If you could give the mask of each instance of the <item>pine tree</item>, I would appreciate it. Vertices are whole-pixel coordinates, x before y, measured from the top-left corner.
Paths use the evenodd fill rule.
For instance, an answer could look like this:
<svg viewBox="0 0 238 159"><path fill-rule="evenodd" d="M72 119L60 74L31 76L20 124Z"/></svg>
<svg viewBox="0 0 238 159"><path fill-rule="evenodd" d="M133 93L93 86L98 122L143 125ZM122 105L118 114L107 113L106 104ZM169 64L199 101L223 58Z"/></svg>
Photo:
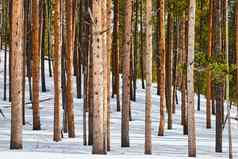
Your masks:
<svg viewBox="0 0 238 159"><path fill-rule="evenodd" d="M75 137L74 115L73 106L73 64L73 46L74 42L73 25L73 0L67 0L66 2L65 0L66 22L66 31L67 35L66 46L66 72L67 76L66 93L66 106L68 118L68 131L69 129L68 136L71 137Z"/></svg>
<svg viewBox="0 0 238 159"><path fill-rule="evenodd" d="M132 2L128 0L127 0L125 4L125 30L123 36L123 69L122 67L123 75L123 79L122 98L122 112L121 131L121 146L124 147L129 147L129 117L130 97L130 60L131 40L131 31L132 23L131 19L132 15Z"/></svg>
<svg viewBox="0 0 238 159"><path fill-rule="evenodd" d="M11 35L11 39L12 55L11 53L12 62L11 69L12 77L11 94L12 92L11 98L12 96L11 111L11 131L10 148L13 149L22 149L22 117L22 96L23 94L22 89L22 85L19 83L22 83L23 77L22 75L23 71L23 19L23 0L14 0L12 3L12 14L11 19L13 27L12 26Z"/></svg>
<svg viewBox="0 0 238 159"><path fill-rule="evenodd" d="M150 154L152 153L152 149L151 130L152 129L151 124L152 116L151 118L152 108L152 0L146 0L146 47L146 52L145 56L146 64L146 103L145 108L146 106L145 119L145 154Z"/></svg>
<svg viewBox="0 0 238 159"><path fill-rule="evenodd" d="M39 96L40 90L40 47L40 26L39 22L40 22L39 18L40 2L39 0L32 0L32 43L32 52L33 56L32 71L33 89L33 129L35 130L39 130L41 129L40 122L40 105L39 101L40 95Z"/></svg>
<svg viewBox="0 0 238 159"><path fill-rule="evenodd" d="M53 22L54 30L53 28L54 42L53 48L54 52L54 56L53 67L54 75L53 73L54 79L54 96L55 94L54 103L54 141L60 141L61 139L61 25L60 6L60 1L56 0L54 0L53 3Z"/></svg>
<svg viewBox="0 0 238 159"><path fill-rule="evenodd" d="M159 39L159 43L160 61L160 86L159 84L160 90L160 119L159 130L158 134L159 136L163 136L164 134L164 110L166 106L165 86L165 59L166 55L165 50L165 31L164 27L165 23L164 20L165 2L164 0L160 0L159 3L159 8L160 22L159 35L160 35Z"/></svg>
<svg viewBox="0 0 238 159"><path fill-rule="evenodd" d="M102 8L103 0L98 0L96 1L92 1L92 10L93 14L92 29L92 47L93 63L92 67L93 73L93 122L93 151L92 149L93 154L104 154L106 153L104 145L104 141L103 118L103 106L104 96L103 98L104 93L103 91L104 85L103 80L104 82L104 71L103 40L103 35L100 33L103 32L102 19L106 17L102 17Z"/></svg>
<svg viewBox="0 0 238 159"><path fill-rule="evenodd" d="M207 128L211 128L211 72L212 71L208 70L208 78L207 95L206 112L206 126ZM209 0L209 16L208 33L208 57L211 57L212 53L212 33L213 17L213 8L212 10L213 6L213 0Z"/></svg>
<svg viewBox="0 0 238 159"><path fill-rule="evenodd" d="M216 147L215 145L216 152L222 152L222 119L223 95L223 82L217 79L217 80L215 84L214 89L216 104L216 127ZM221 43L222 45L221 29L222 21L221 16L222 18L221 9L221 0L217 0L219 1L214 2L214 23L213 27L214 39L214 53L217 57L218 56L221 54L222 48Z"/></svg>
<svg viewBox="0 0 238 159"><path fill-rule="evenodd" d="M187 72L187 81L188 101L188 106L187 110L188 120L188 156L191 157L195 157L196 155L196 133L195 128L196 130L195 123L195 117L194 98L194 56L195 36L195 19L196 1L194 0L190 0L189 9L188 31L188 53Z"/></svg>

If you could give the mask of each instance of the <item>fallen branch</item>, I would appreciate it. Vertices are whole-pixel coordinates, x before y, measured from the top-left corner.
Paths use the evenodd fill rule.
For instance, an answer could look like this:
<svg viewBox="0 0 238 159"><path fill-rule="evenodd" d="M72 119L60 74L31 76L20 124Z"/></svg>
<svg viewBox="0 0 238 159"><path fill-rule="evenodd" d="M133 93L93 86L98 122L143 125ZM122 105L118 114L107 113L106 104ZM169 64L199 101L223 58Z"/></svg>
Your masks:
<svg viewBox="0 0 238 159"><path fill-rule="evenodd" d="M54 99L52 98L48 98L40 100L40 104L42 102L44 102ZM31 104L32 104L32 101L25 103L26 105Z"/></svg>
<svg viewBox="0 0 238 159"><path fill-rule="evenodd" d="M0 109L0 113L4 119L7 119L5 115L2 110L3 109Z"/></svg>

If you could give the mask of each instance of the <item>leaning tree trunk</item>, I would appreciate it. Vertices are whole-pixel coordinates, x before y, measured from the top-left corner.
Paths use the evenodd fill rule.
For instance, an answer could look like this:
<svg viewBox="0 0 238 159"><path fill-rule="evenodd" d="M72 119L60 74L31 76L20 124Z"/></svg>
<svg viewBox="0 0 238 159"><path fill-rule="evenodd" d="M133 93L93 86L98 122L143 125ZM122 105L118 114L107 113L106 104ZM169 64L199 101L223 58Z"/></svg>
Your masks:
<svg viewBox="0 0 238 159"><path fill-rule="evenodd" d="M12 84L10 89L11 89L12 96L11 111L11 131L10 148L13 149L22 149L22 92L22 85L21 85L23 78L23 46L23 14L23 0L14 0L12 4L12 20L13 28L12 26L11 40L12 52L11 56L12 60L11 70L12 76Z"/></svg>

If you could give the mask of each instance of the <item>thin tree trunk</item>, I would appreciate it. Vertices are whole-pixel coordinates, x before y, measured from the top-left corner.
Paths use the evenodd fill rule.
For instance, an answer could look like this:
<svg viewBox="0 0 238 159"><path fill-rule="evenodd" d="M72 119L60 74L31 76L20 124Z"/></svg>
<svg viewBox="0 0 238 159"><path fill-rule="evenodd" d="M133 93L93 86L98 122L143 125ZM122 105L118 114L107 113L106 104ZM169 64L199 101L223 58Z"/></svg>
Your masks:
<svg viewBox="0 0 238 159"><path fill-rule="evenodd" d="M187 84L188 104L187 112L188 120L188 156L191 157L195 157L196 155L196 134L195 117L194 98L194 56L195 36L195 19L196 1L194 0L190 0L189 8L189 12L188 31L188 53L187 72Z"/></svg>
<svg viewBox="0 0 238 159"><path fill-rule="evenodd" d="M144 29L143 24L143 1L141 0L140 5L140 29L141 27L140 34L140 65L141 75L142 89L145 89L144 78L144 63L143 59L144 55L144 37L143 33Z"/></svg>
<svg viewBox="0 0 238 159"><path fill-rule="evenodd" d="M40 91L39 87L40 87L40 47L40 39L39 35L40 30L39 17L39 6L40 8L39 2L41 1L37 0L33 0L32 3L32 24L33 22L32 29L32 33L33 31L32 38L32 52L33 56L32 71L33 89L33 130L39 130L41 129L40 122L40 106L39 102L40 94L39 96Z"/></svg>
<svg viewBox="0 0 238 159"><path fill-rule="evenodd" d="M47 8L48 6L48 64L49 72L49 76L52 77L52 73L51 58L51 11L50 13L51 7L51 1L49 0L48 1L47 5L48 4Z"/></svg>
<svg viewBox="0 0 238 159"><path fill-rule="evenodd" d="M211 99L212 101L211 97L212 95L211 88L212 90L211 81L211 72L212 71L208 70L208 81L207 85L208 85L207 91L207 95L206 112L206 126L207 128L211 128ZM213 6L213 0L209 0L209 14L208 31L208 57L211 57L212 53L212 27L213 23L212 19L214 18L212 18L213 8L212 10Z"/></svg>
<svg viewBox="0 0 238 159"><path fill-rule="evenodd" d="M60 6L60 1L56 0L54 0L53 3L53 19L54 23L53 24L54 28L53 32L54 38L54 43L53 47L54 51L54 60L53 64L54 78L54 97L55 95L54 102L54 135L53 140L56 141L60 141L61 139L61 95L61 44L62 38L61 33L61 25Z"/></svg>
<svg viewBox="0 0 238 159"><path fill-rule="evenodd" d="M45 4L44 0L41 3L41 8L42 6L40 17L40 23L42 23L41 26L41 41L40 39L41 43L41 88L42 92L46 92L46 88L45 75L45 65L44 63L45 59L44 61L45 55L45 30L46 26L45 21L46 4Z"/></svg>
<svg viewBox="0 0 238 159"><path fill-rule="evenodd" d="M172 67L173 61L172 63L173 49L173 17L172 13L168 13L168 22L167 29L168 27L167 34L167 39L166 62L166 105L168 116L168 129L172 129L172 102L173 98L172 93ZM171 4L168 5L171 6Z"/></svg>
<svg viewBox="0 0 238 159"><path fill-rule="evenodd" d="M108 107L107 114L108 112L107 117L107 151L110 151L111 147L111 131L110 133L111 125L110 121L111 116L110 101L110 64L112 44L112 35L111 31L112 13L112 0L107 0L107 29L108 27L107 36L107 64L108 62L107 71L107 93L108 91L107 100Z"/></svg>
<svg viewBox="0 0 238 159"><path fill-rule="evenodd" d="M223 90L223 83L222 81L218 81L215 85L214 94L215 92L216 108L216 147L215 145L216 152L222 152L222 112L222 108L223 102L222 104L223 98L222 100ZM214 2L214 23L213 27L214 35L214 54L216 55L220 55L222 50L221 43L222 45L221 36L221 27L222 23L221 18L221 0Z"/></svg>
<svg viewBox="0 0 238 159"><path fill-rule="evenodd" d="M158 1L159 5L160 9L159 8L160 21L159 36L160 34L159 41L159 45L160 51L159 49L160 57L160 93L160 117L159 130L158 134L159 136L163 136L164 134L164 110L166 106L165 86L165 66L166 62L165 57L166 57L165 48L165 28L164 30L165 23L164 16L165 6L165 2L164 0L160 0Z"/></svg>
<svg viewBox="0 0 238 159"><path fill-rule="evenodd" d="M228 36L229 32L228 15L228 0L224 0L223 2L224 6L223 5L224 13L224 31L225 37L224 35L225 45L225 52L227 68L227 69L229 73L229 34ZM231 128L230 111L231 109L228 103L228 102L230 99L229 93L230 91L230 87L229 74L227 74L226 77L226 105L227 109L228 123L228 133L229 151L229 158L231 159L233 158L232 149L232 135ZM223 111L224 113L224 110ZM224 124L225 126L225 123Z"/></svg>
<svg viewBox="0 0 238 159"><path fill-rule="evenodd" d="M151 154L152 152L152 140L151 133L152 125L151 127L152 115L151 117L152 109L152 22L151 24L152 18L152 0L146 0L146 45L147 47L145 56L146 64L146 102L145 121L145 154Z"/></svg>
<svg viewBox="0 0 238 159"><path fill-rule="evenodd" d="M74 117L73 104L73 62L73 46L74 42L73 37L73 0L67 0L66 2L65 0L66 22L66 30L67 34L66 47L66 52L67 50L66 57L66 72L67 76L66 85L66 107L68 118L68 131L69 129L68 136L71 137L75 137Z"/></svg>
<svg viewBox="0 0 238 159"><path fill-rule="evenodd" d="M108 58L108 52L107 45L108 47L107 40L107 32L108 28L107 23L107 0L102 0L101 7L102 16L101 14L102 27L102 31L104 31L102 34L102 49L103 67L103 104L103 129L104 153L107 153L107 124L108 106L109 108L108 101L108 94L110 97L108 90L108 65L109 67Z"/></svg>

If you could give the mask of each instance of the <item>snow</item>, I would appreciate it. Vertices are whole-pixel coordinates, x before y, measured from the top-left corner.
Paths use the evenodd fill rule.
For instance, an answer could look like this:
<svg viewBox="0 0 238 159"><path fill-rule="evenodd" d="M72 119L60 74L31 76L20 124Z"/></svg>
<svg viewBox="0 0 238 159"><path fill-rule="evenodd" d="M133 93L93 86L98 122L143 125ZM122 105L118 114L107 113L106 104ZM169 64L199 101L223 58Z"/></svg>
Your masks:
<svg viewBox="0 0 238 159"><path fill-rule="evenodd" d="M32 131L32 113L31 104L26 105L26 119L27 123L24 127L23 134L23 150L16 150L18 151L9 150L10 136L10 106L9 102L3 100L3 51L0 56L2 63L0 63L0 107L7 118L5 119L0 115L0 158L16 159L65 159L88 158L113 158L117 159L128 158L141 158L182 159L187 158L187 136L183 135L183 129L180 123L180 102L176 107L176 114L173 115L173 130L167 130L167 115L165 112L165 136L157 136L159 121L159 96L156 95L156 85L153 85L153 91L152 128L152 155L144 155L144 127L145 105L145 90L141 89L140 81L138 81L137 97L137 101L132 103L132 115L133 121L130 122L130 148L120 148L120 141L121 113L116 111L116 103L115 99L111 99L111 151L106 155L91 155L92 150L91 146L84 146L82 132L83 134L83 117L82 113L83 107L83 99L76 99L76 90L74 90L74 104L75 118L76 138L68 138L66 133L61 141L57 143L53 141L53 79L49 77L48 72L46 70L47 92L40 94L40 99L51 99L40 103L41 124L42 130L38 131ZM228 133L227 126L224 130L223 137L223 153L215 153L215 116L212 116L212 129L206 129L205 112L205 99L203 95L201 98L201 111L196 111L197 158L205 159L210 158L216 159L219 158L228 158ZM238 125L237 121L232 120L233 152L234 158L238 158ZM29 102L28 84L26 79L26 102ZM236 110L232 109L232 116L236 116ZM181 94L178 91L179 103ZM49 68L47 64L45 68Z"/></svg>

